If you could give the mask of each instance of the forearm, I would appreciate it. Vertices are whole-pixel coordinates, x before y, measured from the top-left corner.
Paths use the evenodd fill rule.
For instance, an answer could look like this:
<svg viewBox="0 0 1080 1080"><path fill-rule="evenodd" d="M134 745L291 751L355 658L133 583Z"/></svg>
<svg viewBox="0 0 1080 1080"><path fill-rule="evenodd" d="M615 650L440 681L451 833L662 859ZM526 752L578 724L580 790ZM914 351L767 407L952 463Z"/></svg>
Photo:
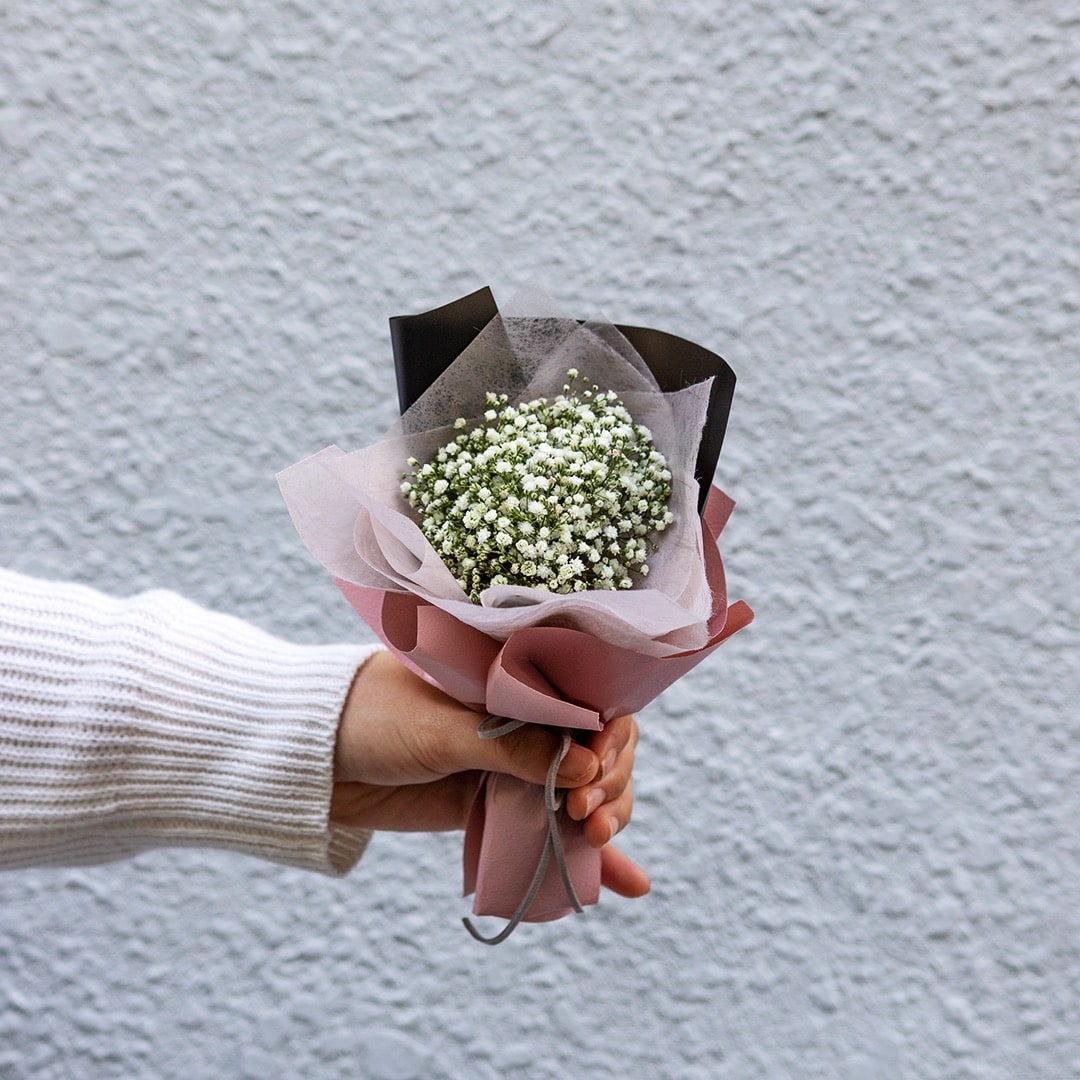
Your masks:
<svg viewBox="0 0 1080 1080"><path fill-rule="evenodd" d="M360 855L368 834L329 823L334 747L340 711L356 670L372 649L358 646L301 647L280 641L239 620L207 612L173 594L157 592L117 601L82 587L41 582L0 570L0 867L102 861L160 845L221 846L300 866L344 873Z"/></svg>

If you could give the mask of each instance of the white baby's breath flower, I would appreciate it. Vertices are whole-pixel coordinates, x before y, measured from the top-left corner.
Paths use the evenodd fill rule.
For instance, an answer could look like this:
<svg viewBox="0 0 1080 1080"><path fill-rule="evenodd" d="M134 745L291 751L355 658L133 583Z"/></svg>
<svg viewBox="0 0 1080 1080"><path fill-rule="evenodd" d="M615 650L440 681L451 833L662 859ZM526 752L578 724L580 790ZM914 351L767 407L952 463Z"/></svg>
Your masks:
<svg viewBox="0 0 1080 1080"><path fill-rule="evenodd" d="M571 367L562 394L510 406L506 396L487 393L482 423L470 430L463 417L453 423L459 434L424 465L412 457L400 491L420 516L422 530L474 601L489 586L513 584L566 593L595 589L627 589L648 573L646 541L675 520L669 508L671 473L645 427L636 423L615 393L592 386L574 387L580 373Z"/></svg>

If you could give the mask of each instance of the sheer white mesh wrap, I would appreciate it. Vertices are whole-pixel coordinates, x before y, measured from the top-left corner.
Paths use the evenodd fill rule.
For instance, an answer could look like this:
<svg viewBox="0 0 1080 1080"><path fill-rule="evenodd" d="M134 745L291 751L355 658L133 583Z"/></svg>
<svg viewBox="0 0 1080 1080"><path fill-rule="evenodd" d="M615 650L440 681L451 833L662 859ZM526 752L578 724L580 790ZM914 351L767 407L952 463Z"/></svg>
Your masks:
<svg viewBox="0 0 1080 1080"><path fill-rule="evenodd" d="M639 355L611 323L598 319L583 325L556 312L547 297L532 291L518 294L377 444L348 454L333 446L279 474L279 483L297 529L312 553L334 576L359 585L414 594L500 641L526 626L553 625L574 627L617 645L660 656L703 646L712 599L705 577L694 468L707 408L710 380L670 395L662 393ZM647 426L673 474L670 508L676 520L659 536L659 550L650 556L647 585L624 591L596 590L562 595L520 586L498 586L482 592L480 604L472 603L419 529L416 515L399 490L409 456L425 461L456 435L452 422L463 416L471 426L483 416L486 392L506 393L513 404L560 393L570 367L603 389L615 390L637 422Z"/></svg>

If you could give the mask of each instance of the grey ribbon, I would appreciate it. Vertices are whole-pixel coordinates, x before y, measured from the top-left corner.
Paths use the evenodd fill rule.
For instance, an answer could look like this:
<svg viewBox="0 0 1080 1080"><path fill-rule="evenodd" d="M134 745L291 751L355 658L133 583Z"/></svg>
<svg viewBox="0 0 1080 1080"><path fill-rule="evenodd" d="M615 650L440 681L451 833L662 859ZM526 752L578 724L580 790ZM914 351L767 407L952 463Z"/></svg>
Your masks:
<svg viewBox="0 0 1080 1080"><path fill-rule="evenodd" d="M520 923L539 892L552 856L554 856L567 897L574 911L581 915L584 910L577 897L572 884L563 846L557 814L563 803L563 793L555 787L559 768L572 744L571 734L564 731L560 748L549 766L544 787L544 797L548 823L548 833L535 872L525 895L507 924L500 932L490 937L483 936L475 927L469 918L463 918L464 925L473 938L485 944L496 945L506 940ZM524 725L523 721L489 715L477 726L480 739L495 739L516 730Z"/></svg>

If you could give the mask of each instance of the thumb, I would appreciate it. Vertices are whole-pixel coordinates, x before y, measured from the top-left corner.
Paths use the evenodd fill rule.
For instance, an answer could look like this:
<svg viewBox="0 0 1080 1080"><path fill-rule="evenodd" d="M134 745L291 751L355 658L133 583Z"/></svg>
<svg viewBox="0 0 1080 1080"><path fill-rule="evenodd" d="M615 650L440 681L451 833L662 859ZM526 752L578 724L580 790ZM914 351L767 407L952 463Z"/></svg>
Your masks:
<svg viewBox="0 0 1080 1080"><path fill-rule="evenodd" d="M563 735L536 724L525 724L521 727L497 738L483 738L473 734L474 745L466 751L469 763L462 767L504 773L534 784L544 784L551 764L562 749ZM600 770L600 760L594 752L572 740L569 748L559 767L556 783L560 787L579 787L591 781Z"/></svg>

